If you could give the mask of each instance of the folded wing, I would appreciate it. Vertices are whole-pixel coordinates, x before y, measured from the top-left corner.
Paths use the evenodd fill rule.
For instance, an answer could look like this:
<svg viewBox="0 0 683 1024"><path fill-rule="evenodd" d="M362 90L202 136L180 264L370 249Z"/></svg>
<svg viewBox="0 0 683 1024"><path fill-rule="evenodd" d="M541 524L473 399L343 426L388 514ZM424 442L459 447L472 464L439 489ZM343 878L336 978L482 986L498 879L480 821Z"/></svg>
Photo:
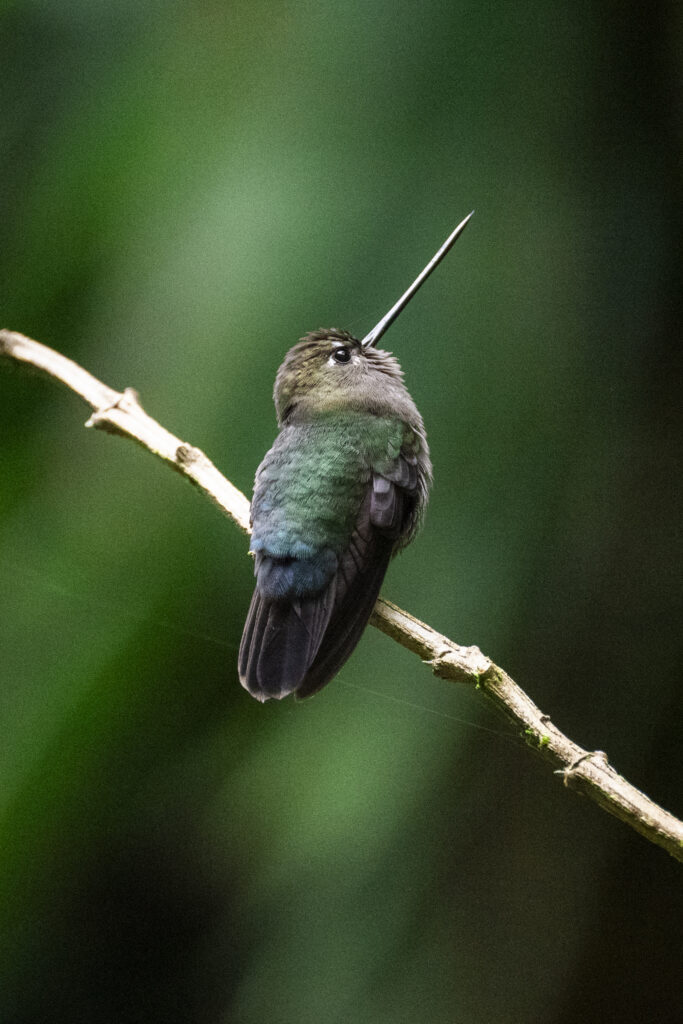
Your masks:
<svg viewBox="0 0 683 1024"><path fill-rule="evenodd" d="M262 551L257 554L257 581L240 646L239 671L242 684L257 700L278 699L293 693L302 698L314 694L334 677L353 651L370 616L390 560L405 525L413 511L417 489L417 469L413 459L400 455L380 472L373 473L346 548L340 555L320 551L314 559L275 558Z"/></svg>

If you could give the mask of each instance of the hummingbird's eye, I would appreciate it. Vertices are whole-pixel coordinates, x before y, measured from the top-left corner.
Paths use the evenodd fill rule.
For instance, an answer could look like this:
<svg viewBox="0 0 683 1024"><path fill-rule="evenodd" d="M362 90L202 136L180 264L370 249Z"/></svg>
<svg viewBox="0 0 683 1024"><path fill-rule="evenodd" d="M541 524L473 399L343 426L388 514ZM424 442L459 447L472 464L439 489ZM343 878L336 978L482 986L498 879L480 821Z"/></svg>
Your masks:
<svg viewBox="0 0 683 1024"><path fill-rule="evenodd" d="M334 350L333 355L334 360L339 363L348 363L351 357L350 350L345 347L339 347Z"/></svg>

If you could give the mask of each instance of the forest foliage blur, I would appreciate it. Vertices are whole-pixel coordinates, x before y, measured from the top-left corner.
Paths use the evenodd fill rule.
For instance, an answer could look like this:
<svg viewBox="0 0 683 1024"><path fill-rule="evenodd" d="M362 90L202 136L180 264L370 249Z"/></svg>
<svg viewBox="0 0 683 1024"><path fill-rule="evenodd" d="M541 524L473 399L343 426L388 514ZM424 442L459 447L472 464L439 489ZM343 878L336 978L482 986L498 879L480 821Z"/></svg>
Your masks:
<svg viewBox="0 0 683 1024"><path fill-rule="evenodd" d="M245 493L276 430L271 387L282 355L306 330L335 325L361 335L384 313L465 213L477 214L456 247L386 337L428 426L436 482L423 535L390 569L383 593L461 643L478 643L581 745L605 749L620 772L673 812L681 814L680 185L681 19L672 3L358 3L244 0L14 0L0 11L0 299L1 323L63 351L112 387L135 386L148 412L207 455ZM173 473L130 444L82 429L88 410L72 395L9 366L0 366L0 1021L9 1022L317 1024L674 1021L680 992L680 874L675 862L561 784L474 692L438 681L410 654L370 628L337 680L311 701L258 705L240 688L234 663L253 581L245 537Z"/></svg>

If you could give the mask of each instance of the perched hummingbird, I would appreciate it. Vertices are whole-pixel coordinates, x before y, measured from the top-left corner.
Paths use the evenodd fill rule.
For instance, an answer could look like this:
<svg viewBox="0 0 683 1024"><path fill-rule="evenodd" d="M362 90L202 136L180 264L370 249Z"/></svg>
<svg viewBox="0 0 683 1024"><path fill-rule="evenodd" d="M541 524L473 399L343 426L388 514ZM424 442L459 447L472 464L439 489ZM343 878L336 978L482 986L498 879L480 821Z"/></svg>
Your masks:
<svg viewBox="0 0 683 1024"><path fill-rule="evenodd" d="M336 328L312 331L289 351L275 378L274 399L280 433L257 470L251 510L252 530L250 552L254 555L256 584L239 648L240 683L258 700L279 699L293 693L300 698L312 695L330 681L352 653L371 614L391 557L412 540L422 522L433 472L422 418L404 384L400 364L390 353L376 348L376 343L449 250L473 214L459 224L420 275L379 323L361 341Z"/></svg>

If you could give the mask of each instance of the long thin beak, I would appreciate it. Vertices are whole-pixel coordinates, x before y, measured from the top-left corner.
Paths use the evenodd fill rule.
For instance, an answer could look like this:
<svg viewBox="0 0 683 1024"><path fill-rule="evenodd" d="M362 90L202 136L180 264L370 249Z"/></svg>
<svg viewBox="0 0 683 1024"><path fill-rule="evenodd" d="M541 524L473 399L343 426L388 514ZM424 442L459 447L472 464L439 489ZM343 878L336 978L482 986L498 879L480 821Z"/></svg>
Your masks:
<svg viewBox="0 0 683 1024"><path fill-rule="evenodd" d="M361 347L374 347L382 336L399 315L424 282L445 256L462 232L475 212L473 210L453 231L432 259L406 291L389 311L367 335L361 341Z"/></svg>

